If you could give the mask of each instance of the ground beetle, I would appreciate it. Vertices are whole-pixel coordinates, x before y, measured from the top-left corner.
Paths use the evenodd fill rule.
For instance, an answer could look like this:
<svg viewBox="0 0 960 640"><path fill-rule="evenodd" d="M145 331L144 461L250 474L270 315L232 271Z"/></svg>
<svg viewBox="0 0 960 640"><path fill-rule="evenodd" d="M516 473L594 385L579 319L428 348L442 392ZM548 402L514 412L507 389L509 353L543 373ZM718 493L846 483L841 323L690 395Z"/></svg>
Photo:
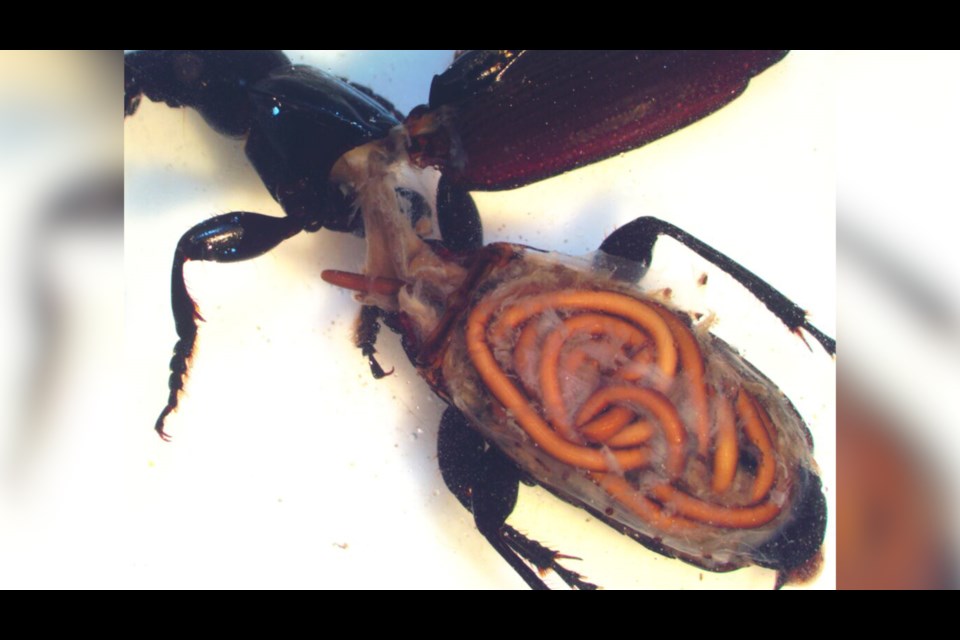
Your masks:
<svg viewBox="0 0 960 640"><path fill-rule="evenodd" d="M416 412L415 426L392 428L398 422L393 411L379 418L361 415L377 395L393 395L395 391L389 389L408 385L399 375L374 383L369 380L369 373L347 340L344 344L332 346L324 320L318 318L328 317L325 305L331 299L349 300L348 296L326 290L319 284L316 293L300 290L313 308L307 311L297 306L279 308L290 293L282 292L249 294L246 290L252 279L270 281L264 287L269 289L286 283L281 275L279 284L274 276L262 272L278 268L284 263L300 260L317 268L340 267L344 269L357 270L358 261L348 254L359 251L360 244L344 240L344 235L325 234L301 235L273 254L280 257L224 267L196 268L188 275L193 293L197 296L208 324L215 323L219 296L223 294L222 285L203 282L208 276L204 272L219 272L217 276L242 287L245 291L236 295L237 305L250 307L224 311L224 316L254 314L265 306L278 307L269 310L282 318L289 318L305 329L306 337L297 336L297 350L288 362L280 363L266 355L283 343L290 344L285 338L298 329L272 329L264 326L263 340L259 332L240 337L222 334L218 339L212 335L220 331L202 331L201 345L186 401L192 406L209 403L213 406L212 414L197 415L186 420L202 422L202 430L210 432L219 460L204 460L197 473L208 473L215 468L219 477L232 477L225 485L214 485L231 495L236 491L290 514L298 500L291 498L291 493L310 495L301 485L294 491L289 488L297 483L290 477L299 459L305 469L315 470L321 465L325 470L322 477L343 479L364 476L357 484L364 485L368 477L378 479L370 489L346 487L342 490L334 482L334 495L326 498L330 507L317 515L317 522L299 523L303 530L295 535L311 538L307 546L315 559L318 548L329 552L318 558L310 575L330 575L331 568L358 556L366 549L369 537L379 538L384 545L383 556L378 558L375 551L365 558L369 562L382 563L385 572L396 579L396 585L406 584L412 576L420 577L424 565L433 559L424 557L417 544L439 545L441 548L433 552L445 557L452 545L450 534L440 535L439 542L433 542L437 534L417 532L413 540L398 537L396 530L410 517L412 509L402 506L398 509L387 490L394 490L395 486L384 487L384 484L397 485L391 465L403 463L389 457L387 452L369 459L368 452L377 450L373 443L384 424L391 425L392 440L385 449L399 448L401 452L421 461L418 465L420 475L408 478L413 484L412 495L429 495L425 487L436 486L437 476L435 470L422 468L431 466L423 460L433 455L432 424L437 418L420 416L410 403L426 401L420 386L405 401L412 412ZM710 156L699 137L710 134L693 134L706 128L722 128L720 123L710 124L736 109L735 106L749 103L756 93L758 102L765 93L756 87L765 83L777 87L775 91L767 87L767 95L788 91L793 97L813 91L815 96L819 84L815 81L800 89L795 83L783 80L789 70L802 75L808 68L808 57L791 55L780 67L774 67L769 73L777 79L767 81L764 77L754 81L746 97L734 103L734 106L657 144L660 149L656 160L643 160L643 155L654 156L655 146L601 164L604 165L625 165L628 174L617 178L605 177L599 164L568 175L572 190L586 192L589 199L604 198L607 191L620 191L623 183L642 183L632 201L621 212L615 202L577 204L570 215L575 218L593 215L585 230L550 229L559 226L553 220L559 215L555 210L545 211L547 183L559 183L561 178L538 184L524 190L533 192L537 204L518 204L522 215L513 218L508 229L499 229L490 207L504 208L502 196L479 198L487 229L487 241L493 237L508 237L529 243L530 245L559 247L567 253L578 253L596 246L617 224L622 224L643 213L655 213L710 239L712 244L739 258L747 250L725 243L700 230L706 227L724 229L725 227L738 230L733 235L742 245L775 252L779 256L783 235L772 231L790 228L790 237L813 226L823 236L823 226L815 212L824 210L810 206L810 192L820 194L812 199L823 198L823 191L810 188L807 181L819 179L820 157L828 151L829 139L820 139L812 150L809 140L810 123L820 111L808 104L792 106L789 114L777 113L778 116L793 118L785 124L782 119L773 124L753 121L730 141L718 156ZM255 182L255 175L245 168L238 144L223 141L203 129L194 116L177 114L173 118L159 115L162 110L155 110L148 124L138 125L138 118L128 124L128 141L140 134L154 147L167 147L187 144L165 133L157 133L155 118L168 118L177 136L199 135L203 139L198 151L214 157L210 165L214 172L221 173L224 166L241 173L240 178L229 173L226 178L241 190L241 200L235 203L221 199L216 204L204 205L184 202L189 211L186 222L171 222L164 217L164 226L180 224L174 234L178 234L196 222L196 211L224 212L235 209L277 211L276 206L251 204L249 198L255 197L260 189ZM781 383L783 377L770 371L780 358L790 358L788 369L805 369L802 360L816 358L818 354L811 356L795 339L788 337L789 346L784 347L793 354L772 356L773 366L763 360L763 346L760 353L751 350L745 352L764 371L768 372L799 406L803 415L817 425L818 460L822 461L826 438L820 434L820 425L833 416L827 415L832 382L813 385L829 387L823 407L805 408L809 393L803 389L804 381L798 383ZM693 189L715 194L708 205L698 205L698 211L688 213L695 221L684 221L683 216L667 210L667 196L661 202L659 193L650 186L660 174L676 174L688 171L683 177L689 188L681 195L683 197ZM130 202L137 200L137 191L130 186L150 189L158 186L156 179L161 180L157 207L165 209L179 203L179 193L166 191L164 181L168 175L171 185L180 181L181 175L170 175L170 170L156 172L147 179L135 172L128 173L128 249L131 247L131 235L138 233L144 218L131 211ZM832 222L828 224L827 241L812 239L804 242L802 239L797 244L805 248L796 255L808 259L803 263L806 280L816 283L815 289L830 291L832 286L832 266L822 278L813 272L823 263L832 264L832 260L809 260L811 254L821 254L820 247L828 245L828 256L832 256ZM245 343L269 360L258 368L269 373L261 378L257 371L241 371L238 381L225 377L229 371L215 373L205 368L212 366L219 356L213 353L221 339L228 369L238 370L237 360L255 356L244 355ZM255 441L260 459L276 459L285 468L280 471L278 480L272 473L258 472L252 480L236 480L250 476L250 459L233 447L243 442ZM554 531L541 532L535 520L522 524L532 536L564 551L584 556L593 562L596 558L593 551L584 551L582 546L575 549ZM168 265L170 244L152 240L136 247L150 247L128 251L128 259L159 261L159 265ZM732 175L721 173L721 169L729 169L731 150L746 147L748 155L764 155L764 161ZM391 340L380 340L381 359L387 367L402 364L403 355ZM618 545L614 562L621 565L624 543L629 550L637 546L607 532L602 546ZM445 512L450 502L444 495L428 497L428 519L437 518L436 509ZM776 143L757 151L755 137L748 135L750 130L764 131L766 139L781 134ZM185 429L182 423L171 422L173 432L183 439L206 437L200 435L187 435L188 432L201 432L201 427ZM235 534L221 543L229 547L236 544L249 549L251 542L246 534ZM509 582L516 580L495 558L485 572L496 572ZM257 531L263 524L238 516L244 525L231 527L233 531ZM749 200L775 186L776 197L759 206ZM194 485L192 490L203 495L190 497L208 505L215 500L207 491L215 491ZM166 312L161 299L149 313L155 313L166 334ZM786 198L779 191L802 175L803 186ZM736 321L723 314L716 331L724 335ZM190 525L190 530L206 531L208 527L216 529L208 514L200 514L203 526ZM356 566L345 576L336 570L337 581L356 585ZM136 394L144 397L145 404L156 407L155 393L136 388ZM470 523L456 504L451 507L449 518ZM191 161L196 171L202 175L205 171L201 165L210 159L194 155ZM296 453L291 461L289 451L283 449L286 437L290 437L296 452L303 452L301 461ZM822 324L829 320L831 312L815 307L817 321ZM337 334L348 334L349 327L342 315L335 327ZM789 146L789 162L773 155L780 146ZM332 373L325 374L313 369L317 363L333 363ZM156 334L141 338L137 334L127 336L136 343L157 341ZM798 203L814 212L803 219L793 208ZM768 272L745 259L743 261L776 283L783 280L768 276ZM206 553L205 565L216 565L219 552ZM147 293L148 285L131 286L131 296ZM755 330L755 325L776 324L766 320L750 320L748 335ZM739 196L736 198L718 191L735 184ZM354 472L347 476L345 473L333 471L334 465L343 463ZM167 539L180 540L179 527L169 527ZM653 566L659 573L665 564L677 564L654 557ZM255 413L251 404L269 405L269 411ZM590 578L603 584L610 584L589 568ZM687 149L670 150L672 144L681 147L688 141L675 139L691 138ZM568 242L569 238L588 238L578 247ZM267 383L282 377L277 389L266 389ZM311 335L323 344L315 349L308 344ZM201 539L209 542L216 536L212 533L199 533ZM704 173L697 173L698 162L711 165ZM476 552L489 558L489 551L483 550L483 543L477 545ZM527 231L517 231L525 219L532 223ZM795 133L783 140L782 133L789 125ZM687 572L696 583L702 577L702 572ZM634 579L648 569L639 568L629 572ZM720 576L718 584L731 584L731 576ZM304 254L298 258L284 259L284 252ZM297 275L297 288L305 286L301 282L309 277L302 274ZM438 408L435 401L429 400L430 409L435 417ZM698 275L688 268L686 279L696 280ZM705 289L709 292L717 284L713 276ZM289 482L284 489L275 488L285 477ZM641 577L643 584L657 583L656 579ZM346 407L333 408L337 400L345 400ZM224 441L224 430L238 437ZM719 578L709 573L704 579L709 583ZM784 107L767 105L767 110L782 111ZM311 406L309 416L298 402ZM306 434L293 425L302 424L308 428ZM413 372L400 370L400 375L411 378ZM735 337L729 339L738 346L744 342ZM271 341L270 349L260 349L264 342ZM180 165L173 165L174 174L180 174ZM697 308L712 309L712 302ZM270 425L271 434L264 434L264 427ZM237 465L235 474L231 474L230 464ZM209 188L203 175L202 190ZM566 561L575 571L578 563ZM804 158L799 164L795 163L797 154ZM371 584L369 575L360 584ZM303 560L307 554L304 550L297 557ZM357 394L346 387L358 386ZM133 322L134 331L139 329L139 322ZM551 220L544 230L543 219ZM792 294L795 289L780 285ZM773 172L763 171L764 168L775 167ZM283 373L271 369L283 366ZM370 519L357 516L359 510ZM678 155L675 165L670 154ZM286 410L296 405L290 416ZM141 132L130 135L130 128ZM446 565L453 560L440 560ZM258 316L258 323L267 324ZM757 229L756 235L747 229ZM445 516L437 520L442 525ZM734 115L725 116L728 119L735 119ZM302 306L303 298L296 298ZM822 368L816 375L824 375ZM795 265L790 270L800 271ZM335 433L324 433L331 428ZM471 539L466 532L462 537Z"/></svg>

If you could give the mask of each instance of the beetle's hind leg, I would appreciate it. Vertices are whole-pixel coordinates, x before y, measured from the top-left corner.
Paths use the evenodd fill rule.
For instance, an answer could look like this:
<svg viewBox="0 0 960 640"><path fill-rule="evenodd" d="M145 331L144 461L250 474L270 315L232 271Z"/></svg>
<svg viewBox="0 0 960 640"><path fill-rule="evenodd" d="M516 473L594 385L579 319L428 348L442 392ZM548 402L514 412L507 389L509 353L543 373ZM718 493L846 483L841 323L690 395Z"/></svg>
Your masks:
<svg viewBox="0 0 960 640"><path fill-rule="evenodd" d="M518 468L495 447L490 447L470 425L466 417L457 409L450 407L445 412L441 421L438 439L438 459L441 472L447 486L464 506L473 513L477 528L494 548L531 588L541 590L549 588L543 580L526 562L533 564L542 572L553 570L569 587L587 590L597 586L583 580L579 574L558 564L564 556L527 537L505 522L514 509L522 476Z"/></svg>
<svg viewBox="0 0 960 640"><path fill-rule="evenodd" d="M794 333L800 335L801 329L813 336L830 355L836 353L836 341L819 330L808 321L804 310L766 282L730 258L674 225L654 217L641 217L623 226L606 238L599 248L602 252L638 263L637 273L619 274L626 278L637 279L644 273L651 263L654 244L662 234L673 238L718 267L735 279L762 303Z"/></svg>
<svg viewBox="0 0 960 640"><path fill-rule="evenodd" d="M187 261L236 262L256 257L274 248L281 242L302 230L301 223L294 218L280 218L245 212L233 212L209 219L193 227L182 236L176 248L171 275L171 302L178 338L170 364L169 396L167 403L157 420L155 428L162 438L169 439L164 430L164 422L167 416L176 409L195 344L197 332L197 320L203 320L187 290L183 270Z"/></svg>

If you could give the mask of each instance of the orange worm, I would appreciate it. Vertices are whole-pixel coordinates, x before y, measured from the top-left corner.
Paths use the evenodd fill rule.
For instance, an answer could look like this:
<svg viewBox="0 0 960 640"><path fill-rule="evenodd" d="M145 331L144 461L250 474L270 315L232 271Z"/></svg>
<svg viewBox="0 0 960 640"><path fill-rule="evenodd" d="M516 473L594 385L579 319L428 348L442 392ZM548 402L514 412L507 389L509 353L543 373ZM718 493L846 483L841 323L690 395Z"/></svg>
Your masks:
<svg viewBox="0 0 960 640"><path fill-rule="evenodd" d="M534 354L537 353L537 344L539 337L539 330L536 323L532 322L526 325L521 332L516 344L514 352L514 368L525 385L535 377L536 368L536 364L533 359ZM534 392L536 388L531 386L528 391Z"/></svg>
<svg viewBox="0 0 960 640"><path fill-rule="evenodd" d="M588 473L589 477L602 488L619 504L624 506L660 531L672 532L688 530L696 525L692 522L686 519L665 513L661 506L645 496L623 478L613 474L603 473Z"/></svg>
<svg viewBox="0 0 960 640"><path fill-rule="evenodd" d="M466 339L468 353L477 371L488 388L532 439L548 453L559 460L587 470L611 471L611 459L621 472L647 465L651 456L650 451L643 448L607 452L571 443L554 432L523 394L501 370L486 340L486 328L498 305L496 300L487 299L481 302L472 312L467 320Z"/></svg>
<svg viewBox="0 0 960 640"><path fill-rule="evenodd" d="M683 472L686 462L684 447L686 439L685 430L676 408L665 396L656 390L637 387L616 386L603 388L589 398L582 408L578 417L593 416L611 404L630 402L641 406L656 418L662 429L668 448L666 467L669 475L677 479Z"/></svg>
<svg viewBox="0 0 960 640"><path fill-rule="evenodd" d="M640 420L624 427L617 433L606 440L605 444L612 447L623 448L637 446L646 442L655 434L655 428L650 421Z"/></svg>
<svg viewBox="0 0 960 640"><path fill-rule="evenodd" d="M713 466L714 472L712 487L714 493L719 494L725 493L731 487L736 473L738 461L738 447L736 425L733 408L728 399L718 394L715 398L717 429L716 435Z"/></svg>
<svg viewBox="0 0 960 640"><path fill-rule="evenodd" d="M610 444L609 440L616 435L629 424L634 415L633 411L624 407L614 407L594 419L593 416L582 421L578 420L580 434L592 442Z"/></svg>
<svg viewBox="0 0 960 640"><path fill-rule="evenodd" d="M680 354L681 367L689 382L690 394L689 401L692 405L695 415L695 431L698 443L698 454L706 460L709 450L709 442L710 422L709 409L704 378L705 374L705 367L702 355L696 340L688 328L669 311L661 307L653 308L667 323L676 339Z"/></svg>
<svg viewBox="0 0 960 640"><path fill-rule="evenodd" d="M523 303L508 307L502 311L491 331L491 340L498 342L502 341L508 332L523 324L530 318L547 310L560 309L582 309L608 313L629 320L642 327L653 337L657 348L658 366L665 378L672 378L675 373L677 365L677 352L670 329L653 307L626 295L603 291L589 291L563 290L524 298ZM492 308L489 315L494 314Z"/></svg>
<svg viewBox="0 0 960 640"><path fill-rule="evenodd" d="M711 504L686 494L667 484L662 484L651 488L651 495L669 509L684 517L714 526L733 528L754 528L768 523L780 513L781 507L771 501L753 507L728 507Z"/></svg>
<svg viewBox="0 0 960 640"><path fill-rule="evenodd" d="M776 467L772 441L774 426L761 405L742 388L737 394L736 403L717 393L712 417L705 375L706 366L698 343L688 327L666 309L613 292L564 290L517 298L506 303L491 297L481 300L468 316L466 336L468 354L484 383L518 424L549 456L582 469L619 504L662 530L685 530L699 523L717 527L747 528L760 526L776 518L782 508L768 498L775 481ZM761 453L748 506L729 506L707 502L676 487L687 467L687 432L676 406L664 392L668 389L691 407L697 454L713 467L711 490L719 496L733 488L739 461L738 423L742 426L746 439ZM576 336L589 336L600 350L606 343L638 367L626 362L612 378L620 383L594 390L571 417L564 395L563 380L580 372L584 362L605 367L588 345ZM665 473L673 480L640 488L623 474L651 463L654 451L644 446L658 429L666 444ZM491 345L508 345L515 335L513 363L525 384L538 384L542 408L533 406L495 359ZM652 356L660 376L650 389L630 383L644 376ZM566 311L570 315L545 322L531 320L542 314ZM687 384L674 390L670 381L679 373ZM634 418L641 413L651 416L653 421ZM711 420L716 421L716 431L711 437ZM653 349L644 348L652 341Z"/></svg>
<svg viewBox="0 0 960 640"><path fill-rule="evenodd" d="M737 401L737 411L743 421L745 434L752 444L760 450L761 460L754 482L751 498L752 502L757 502L767 495L772 487L775 479L776 465L771 442L767 431L762 422L760 415L761 410L756 404L754 399L745 391L741 389Z"/></svg>
<svg viewBox="0 0 960 640"><path fill-rule="evenodd" d="M710 504L686 494L667 484L660 484L649 489L654 501L647 497L623 478L613 474L590 473L589 477L608 493L614 500L659 529L667 531L681 531L695 525L694 521L713 526L742 529L759 527L773 520L780 512L780 507L771 501L755 507L727 507Z"/></svg>
<svg viewBox="0 0 960 640"><path fill-rule="evenodd" d="M584 313L567 319L550 332L544 342L540 358L540 379L544 408L548 418L567 439L575 442L580 441L568 414L560 385L559 362L562 347L567 340L579 334L585 333L614 337L629 346L642 345L646 340L646 336L636 328L621 320L600 314Z"/></svg>

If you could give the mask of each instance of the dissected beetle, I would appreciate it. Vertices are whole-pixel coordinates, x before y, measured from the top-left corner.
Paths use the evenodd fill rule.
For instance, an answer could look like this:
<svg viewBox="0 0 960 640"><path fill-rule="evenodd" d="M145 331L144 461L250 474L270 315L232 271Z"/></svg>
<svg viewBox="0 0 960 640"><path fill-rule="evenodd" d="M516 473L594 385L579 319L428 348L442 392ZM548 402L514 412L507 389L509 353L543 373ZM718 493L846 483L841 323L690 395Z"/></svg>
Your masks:
<svg viewBox="0 0 960 640"><path fill-rule="evenodd" d="M548 536L548 542L553 546L557 546L561 547L561 550L568 551L563 544L557 541L557 536L554 534ZM357 439L358 445L366 439L367 434L365 433L360 435L354 434L353 437ZM192 290L196 293L198 289L201 293L203 288L199 286L191 279ZM339 266L337 265L329 265L326 259L326 256L316 259L317 262L322 262L324 266ZM324 405L318 405L316 408L318 415L324 415L325 413ZM531 536L535 538L543 538L536 530L532 529L530 531ZM220 203L217 208L221 211L231 208ZM203 302L201 302L201 308L205 315L209 315L207 308L203 306ZM356 430L365 430L362 424L356 427L352 427ZM207 294L199 293L204 301L208 299ZM530 240L530 244L540 244L539 241ZM371 505L371 509L376 510L379 508L375 505ZM190 389L198 395L199 395L199 391L195 389ZM355 265L348 267L354 270L358 267ZM393 361L387 361L388 366L392 365ZM318 456L323 454L318 452ZM484 214L486 215L486 210L484 210ZM240 207L232 207L236 209ZM608 231L612 231L611 227ZM394 356L394 360L396 360L396 356ZM564 235L561 231L561 236ZM711 286L713 281L711 279Z"/></svg>

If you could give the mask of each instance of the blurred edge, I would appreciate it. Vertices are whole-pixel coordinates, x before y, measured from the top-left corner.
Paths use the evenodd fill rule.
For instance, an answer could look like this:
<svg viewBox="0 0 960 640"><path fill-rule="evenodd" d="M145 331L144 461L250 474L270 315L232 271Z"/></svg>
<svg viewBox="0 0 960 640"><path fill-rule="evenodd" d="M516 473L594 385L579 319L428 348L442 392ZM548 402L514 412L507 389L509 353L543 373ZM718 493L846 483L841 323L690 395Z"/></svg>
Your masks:
<svg viewBox="0 0 960 640"><path fill-rule="evenodd" d="M960 85L953 70L960 57L957 53L919 52L843 52L837 54L837 156L839 320L838 447L838 588L957 588L957 496L960 485L956 462L960 450L954 398L960 385L960 306L956 292L960 286L960 260L956 251L955 221L960 200L954 185L956 170L955 150L960 143Z"/></svg>
<svg viewBox="0 0 960 640"><path fill-rule="evenodd" d="M123 483L122 376L123 362L122 141L121 115L122 53L118 51L6 51L0 54L0 188L4 205L0 277L6 307L0 333L4 339L0 411L0 587L95 586L102 569L102 550L112 545L119 518L107 513L121 513Z"/></svg>

